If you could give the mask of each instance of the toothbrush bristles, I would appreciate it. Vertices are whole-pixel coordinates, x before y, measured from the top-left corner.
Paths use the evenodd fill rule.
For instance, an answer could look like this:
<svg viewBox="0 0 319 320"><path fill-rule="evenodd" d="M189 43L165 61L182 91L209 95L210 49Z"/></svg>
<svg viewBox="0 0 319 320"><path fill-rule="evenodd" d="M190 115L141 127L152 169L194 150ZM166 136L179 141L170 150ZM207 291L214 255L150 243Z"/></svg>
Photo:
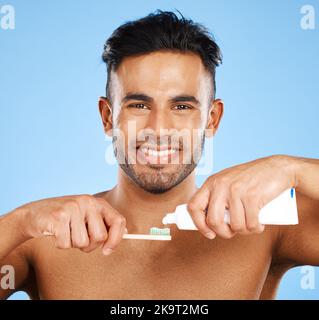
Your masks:
<svg viewBox="0 0 319 320"><path fill-rule="evenodd" d="M152 227L150 230L150 234L153 235L170 235L170 229L168 228L162 228Z"/></svg>
<svg viewBox="0 0 319 320"><path fill-rule="evenodd" d="M152 227L150 230L150 234L129 234L127 233L123 235L123 239L133 239L152 240L171 240L170 231L170 229L168 228L163 228L163 229L155 227Z"/></svg>

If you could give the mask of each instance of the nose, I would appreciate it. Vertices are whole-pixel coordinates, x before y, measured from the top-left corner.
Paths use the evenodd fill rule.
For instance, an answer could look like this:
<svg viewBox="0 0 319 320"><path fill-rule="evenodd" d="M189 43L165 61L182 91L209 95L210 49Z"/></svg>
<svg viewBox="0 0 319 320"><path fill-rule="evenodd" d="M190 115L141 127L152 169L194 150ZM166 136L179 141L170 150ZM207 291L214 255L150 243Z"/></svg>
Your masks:
<svg viewBox="0 0 319 320"><path fill-rule="evenodd" d="M166 110L152 110L150 113L147 123L147 128L149 128L159 137L161 134L161 129L170 129L174 128L174 125L171 117L168 111Z"/></svg>

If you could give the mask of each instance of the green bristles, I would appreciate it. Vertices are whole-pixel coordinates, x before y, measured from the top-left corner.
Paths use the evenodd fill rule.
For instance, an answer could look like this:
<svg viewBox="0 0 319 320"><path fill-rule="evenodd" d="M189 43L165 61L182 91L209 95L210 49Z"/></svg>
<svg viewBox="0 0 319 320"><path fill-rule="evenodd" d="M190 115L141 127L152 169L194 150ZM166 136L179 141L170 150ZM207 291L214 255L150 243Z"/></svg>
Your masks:
<svg viewBox="0 0 319 320"><path fill-rule="evenodd" d="M153 235L170 235L170 228L162 228L152 227L150 230L150 234Z"/></svg>

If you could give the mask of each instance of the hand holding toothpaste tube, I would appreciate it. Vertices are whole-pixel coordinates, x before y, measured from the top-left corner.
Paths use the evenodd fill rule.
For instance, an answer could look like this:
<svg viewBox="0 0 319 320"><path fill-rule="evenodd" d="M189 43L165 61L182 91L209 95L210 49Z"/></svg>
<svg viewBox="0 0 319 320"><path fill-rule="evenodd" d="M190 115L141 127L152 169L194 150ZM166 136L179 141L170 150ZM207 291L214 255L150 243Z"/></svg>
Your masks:
<svg viewBox="0 0 319 320"><path fill-rule="evenodd" d="M223 238L228 239L232 238L236 233L244 234L255 233L260 233L264 230L264 226L259 222L259 212L263 207L287 189L295 187L297 183L296 178L295 162L289 156L271 156L228 168L209 177L188 203L187 208L192 217L194 223L200 232L208 238L213 239L217 235ZM229 213L229 223L226 223L224 218L226 209Z"/></svg>

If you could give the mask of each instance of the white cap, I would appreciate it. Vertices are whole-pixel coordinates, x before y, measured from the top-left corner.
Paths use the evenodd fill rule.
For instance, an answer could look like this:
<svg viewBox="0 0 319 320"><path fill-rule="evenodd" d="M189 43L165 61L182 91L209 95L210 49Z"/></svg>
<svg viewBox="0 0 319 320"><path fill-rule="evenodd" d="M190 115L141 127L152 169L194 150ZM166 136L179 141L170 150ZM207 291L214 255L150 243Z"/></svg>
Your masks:
<svg viewBox="0 0 319 320"><path fill-rule="evenodd" d="M168 213L163 217L162 222L164 225L168 224L172 224L176 223L176 217L174 212L172 213Z"/></svg>

